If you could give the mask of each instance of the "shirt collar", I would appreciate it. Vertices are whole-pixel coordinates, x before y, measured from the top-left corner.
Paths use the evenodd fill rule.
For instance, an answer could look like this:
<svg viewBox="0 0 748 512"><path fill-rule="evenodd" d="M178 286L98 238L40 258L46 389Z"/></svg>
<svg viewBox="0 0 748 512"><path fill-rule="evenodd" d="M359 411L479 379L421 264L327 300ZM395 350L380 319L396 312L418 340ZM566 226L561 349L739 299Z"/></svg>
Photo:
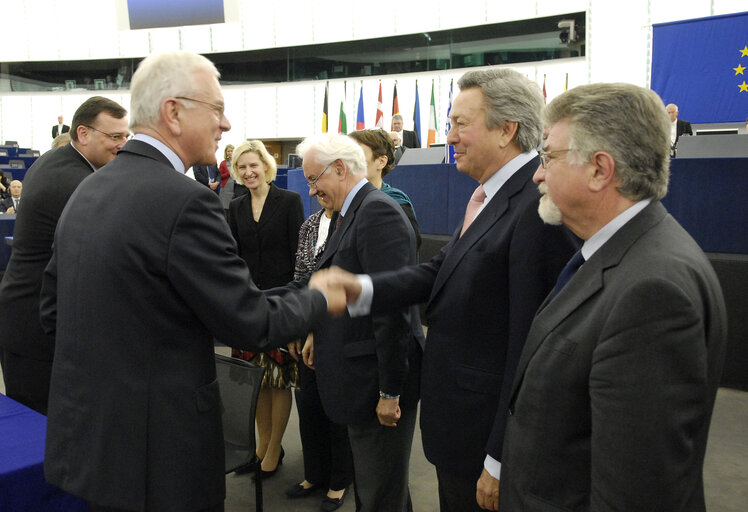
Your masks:
<svg viewBox="0 0 748 512"><path fill-rule="evenodd" d="M491 199L510 178L521 168L538 155L537 150L533 149L528 152L522 153L517 156L508 162L488 179L483 185L484 192L486 193L486 199L485 203L488 203Z"/></svg>
<svg viewBox="0 0 748 512"><path fill-rule="evenodd" d="M581 251L586 261L616 233L621 228L652 202L649 198L637 202L622 212L589 238L583 245Z"/></svg>
<svg viewBox="0 0 748 512"><path fill-rule="evenodd" d="M347 195L342 206L340 213L344 218L348 210L353 199L361 188L369 181L363 178L358 182L354 186Z"/></svg>
<svg viewBox="0 0 748 512"><path fill-rule="evenodd" d="M78 152L82 158L86 161L93 171L96 171L97 169L83 154L81 151L79 151L75 144L71 142L70 144L76 152Z"/></svg>
<svg viewBox="0 0 748 512"><path fill-rule="evenodd" d="M142 133L138 133L134 135L133 139L143 142L150 145L162 153L169 161L172 165L174 169L183 174L184 174L186 170L184 164L174 151L161 141L149 135Z"/></svg>

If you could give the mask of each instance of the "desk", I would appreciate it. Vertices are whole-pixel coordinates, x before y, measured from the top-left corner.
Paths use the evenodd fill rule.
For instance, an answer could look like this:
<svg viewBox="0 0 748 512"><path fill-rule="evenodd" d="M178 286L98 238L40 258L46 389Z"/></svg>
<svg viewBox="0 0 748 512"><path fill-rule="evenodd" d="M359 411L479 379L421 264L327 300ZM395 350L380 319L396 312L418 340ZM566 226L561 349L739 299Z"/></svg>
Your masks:
<svg viewBox="0 0 748 512"><path fill-rule="evenodd" d="M33 512L54 511L66 512L87 511L88 507L86 502L47 484L43 474L43 464L46 429L46 417L18 403L0 393L0 510Z"/></svg>

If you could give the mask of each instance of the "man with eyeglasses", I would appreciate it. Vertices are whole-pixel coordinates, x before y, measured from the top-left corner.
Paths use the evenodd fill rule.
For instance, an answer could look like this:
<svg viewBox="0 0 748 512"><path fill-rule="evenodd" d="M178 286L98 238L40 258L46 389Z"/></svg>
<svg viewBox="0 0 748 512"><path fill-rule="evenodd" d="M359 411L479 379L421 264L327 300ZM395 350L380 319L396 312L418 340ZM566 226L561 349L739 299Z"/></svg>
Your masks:
<svg viewBox="0 0 748 512"><path fill-rule="evenodd" d="M135 135L121 150L116 159L84 181L69 202L58 223L53 256L45 272L40 307L42 327L58 336L50 387L44 471L48 482L88 501L92 511L222 511L225 494L224 457L220 400L214 357L214 339L233 347L257 351L284 345L307 334L328 309L341 309L345 300L341 291L336 294L306 288L278 297L266 297L253 283L246 264L239 255L217 194L183 174L194 164L215 164L219 140L231 126L223 111L224 102L215 66L205 57L187 52L153 54L142 61L131 80L131 127Z"/></svg>
<svg viewBox="0 0 748 512"><path fill-rule="evenodd" d="M26 173L23 184L23 206L17 213L14 231L13 250L0 289L0 360L8 396L46 415L55 338L43 332L39 319L39 295L44 269L51 258L54 231L62 211L71 196L82 180L113 159L129 135L127 112L120 104L96 95L82 103L76 111L72 123L71 144L49 151L40 157Z"/></svg>
<svg viewBox="0 0 748 512"><path fill-rule="evenodd" d="M385 313L354 318L345 315L340 318L327 318L314 330L313 361L309 360L311 345L309 340L303 349L304 361L314 366L320 399L327 415L336 424L347 425L354 465L357 510L364 512L405 512L411 509L408 487L408 465L416 418L419 373L423 334L417 308L401 307ZM339 215L339 225L329 239L316 268L326 268L333 265L355 272L373 272L397 269L416 262L415 236L409 221L398 203L367 181L364 150L352 138L342 135L325 135L307 139L296 149L303 159L303 171L309 183L310 195L326 200ZM329 493L322 510L333 510L340 506L345 496L330 498Z"/></svg>

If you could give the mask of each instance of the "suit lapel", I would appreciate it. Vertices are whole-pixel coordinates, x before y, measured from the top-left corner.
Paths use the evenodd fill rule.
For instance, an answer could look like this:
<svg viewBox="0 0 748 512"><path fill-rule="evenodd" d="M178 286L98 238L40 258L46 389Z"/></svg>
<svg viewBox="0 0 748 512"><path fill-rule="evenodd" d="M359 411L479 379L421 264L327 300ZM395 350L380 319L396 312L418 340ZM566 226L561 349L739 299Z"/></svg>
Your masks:
<svg viewBox="0 0 748 512"><path fill-rule="evenodd" d="M327 245L321 257L316 266L315 270L329 266L329 261L337 251L342 238L348 230L353 224L358 210L366 196L370 193L375 190L374 186L367 182L357 193L353 199L340 225L329 238Z"/></svg>
<svg viewBox="0 0 748 512"><path fill-rule="evenodd" d="M603 288L603 276L607 270L618 265L630 248L640 237L663 219L667 212L660 202L656 201L649 205L614 234L579 270L559 293L551 300L547 297L540 307L533 320L522 354L518 363L511 395L513 399L519 388L529 362L550 333L585 302Z"/></svg>
<svg viewBox="0 0 748 512"><path fill-rule="evenodd" d="M484 208L461 238L459 235L462 227L462 223L458 226L453 235L451 249L446 255L437 275L431 295L431 301L447 281L469 250L490 231L493 227L508 211L511 198L518 193L525 187L537 168L538 164L534 158L517 171L500 189Z"/></svg>
<svg viewBox="0 0 748 512"><path fill-rule="evenodd" d="M277 187L271 183L269 191L262 209L260 217L257 223L259 229L261 229L268 224L270 220L277 212L279 208L280 198L280 193ZM251 200L251 193L250 195L250 202Z"/></svg>

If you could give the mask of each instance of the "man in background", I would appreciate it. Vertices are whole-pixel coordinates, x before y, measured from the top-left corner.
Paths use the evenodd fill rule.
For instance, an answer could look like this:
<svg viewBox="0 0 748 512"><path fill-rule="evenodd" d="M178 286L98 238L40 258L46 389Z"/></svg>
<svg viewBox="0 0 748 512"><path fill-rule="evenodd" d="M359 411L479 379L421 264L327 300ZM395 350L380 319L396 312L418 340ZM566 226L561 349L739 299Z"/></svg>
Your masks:
<svg viewBox="0 0 748 512"><path fill-rule="evenodd" d="M195 180L210 188L212 190L219 195L221 187L221 177L217 165L195 165L193 168L193 173L195 177Z"/></svg>
<svg viewBox="0 0 748 512"><path fill-rule="evenodd" d="M21 181L17 180L12 180L8 188L10 196L4 199L0 204L0 213L14 214L18 212L19 205L23 186Z"/></svg>
<svg viewBox="0 0 748 512"><path fill-rule="evenodd" d="M670 140L671 144L670 157L676 157L676 149L679 138L683 135L693 135L690 122L684 120L678 119L678 106L672 103L667 105L666 110L671 122L670 127Z"/></svg>
<svg viewBox="0 0 748 512"><path fill-rule="evenodd" d="M63 116L59 115L57 119L59 124L53 125L52 130L52 137L53 139L59 135L66 133L70 131L70 127L63 123Z"/></svg>
<svg viewBox="0 0 748 512"><path fill-rule="evenodd" d="M726 349L726 311L719 282L706 256L684 229L667 213L660 200L667 192L669 172L669 122L660 99L653 91L629 84L592 84L574 88L551 101L544 114L548 134L542 154L543 164L533 177L543 194L538 212L547 224L564 224L585 242L563 271L554 292L543 302L533 321L516 373L510 401L501 476L500 509L508 512L549 510L704 511L703 464L709 425ZM623 138L619 126L632 127Z"/></svg>
<svg viewBox="0 0 748 512"><path fill-rule="evenodd" d="M420 148L421 146L418 135L415 131L403 130L403 118L399 113L392 116L391 125L391 131L396 132L401 141L403 148Z"/></svg>
<svg viewBox="0 0 748 512"><path fill-rule="evenodd" d="M7 395L43 414L47 412L49 385L54 349L54 336L43 333L39 318L39 297L44 269L52 256L52 243L57 222L68 200L82 180L113 159L129 135L127 112L120 104L106 98L95 96L85 101L75 112L70 144L44 153L29 169L24 180L23 206L18 210L14 231L13 250L0 289L0 356Z"/></svg>
<svg viewBox="0 0 748 512"><path fill-rule="evenodd" d="M213 165L221 134L230 129L215 66L205 58L185 51L151 55L141 62L131 81L131 127L136 135L120 151L116 159L86 179L75 191L59 220L54 242L54 254L45 272L40 309L43 328L57 337L50 390L44 470L48 482L88 501L92 510L221 511L225 494L224 457L220 400L214 357L214 339L228 345L256 351L285 344L308 333L327 310L325 294L305 288L280 298L266 298L253 283L243 259L239 257L217 195L184 175L185 169L196 164ZM327 293L327 303L331 309L345 300Z"/></svg>

